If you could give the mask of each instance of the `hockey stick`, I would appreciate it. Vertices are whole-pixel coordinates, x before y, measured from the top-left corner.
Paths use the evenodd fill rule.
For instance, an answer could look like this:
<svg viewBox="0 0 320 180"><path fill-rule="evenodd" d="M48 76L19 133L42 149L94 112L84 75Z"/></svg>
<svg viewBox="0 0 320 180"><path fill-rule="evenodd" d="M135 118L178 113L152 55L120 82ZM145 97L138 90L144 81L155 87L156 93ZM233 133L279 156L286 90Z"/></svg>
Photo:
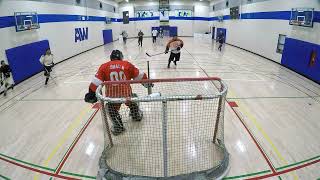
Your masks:
<svg viewBox="0 0 320 180"><path fill-rule="evenodd" d="M159 53L151 55L148 53L145 54L149 57L151 57L159 55L166 53L164 52L160 53Z"/></svg>
<svg viewBox="0 0 320 180"><path fill-rule="evenodd" d="M159 53L151 55L148 53L145 54L149 57L157 56L158 55L165 54L167 52L162 52L160 53ZM168 53L170 52L172 51L168 51Z"/></svg>

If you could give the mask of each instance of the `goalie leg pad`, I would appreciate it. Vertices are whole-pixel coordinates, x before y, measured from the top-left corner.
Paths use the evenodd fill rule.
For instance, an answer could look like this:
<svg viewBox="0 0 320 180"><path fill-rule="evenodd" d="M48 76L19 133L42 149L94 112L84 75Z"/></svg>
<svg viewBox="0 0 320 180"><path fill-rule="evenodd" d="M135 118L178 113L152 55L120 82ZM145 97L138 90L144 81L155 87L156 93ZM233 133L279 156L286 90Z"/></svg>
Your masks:
<svg viewBox="0 0 320 180"><path fill-rule="evenodd" d="M134 102L131 102L129 105L130 111L130 115L134 121L141 121L143 117L143 113L142 112L139 108L138 104Z"/></svg>
<svg viewBox="0 0 320 180"><path fill-rule="evenodd" d="M113 123L115 129L119 129L124 128L121 117L118 111L119 104L113 104L109 103L107 106L107 109Z"/></svg>

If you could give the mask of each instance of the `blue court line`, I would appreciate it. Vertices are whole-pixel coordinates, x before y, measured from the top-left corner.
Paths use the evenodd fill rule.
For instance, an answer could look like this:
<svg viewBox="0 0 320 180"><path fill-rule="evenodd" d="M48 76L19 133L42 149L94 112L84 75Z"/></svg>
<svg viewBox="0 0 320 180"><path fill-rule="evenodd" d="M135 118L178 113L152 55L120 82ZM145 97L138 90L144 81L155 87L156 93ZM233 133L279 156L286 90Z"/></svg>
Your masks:
<svg viewBox="0 0 320 180"><path fill-rule="evenodd" d="M59 14L38 14L39 23L45 23L62 22L85 21L106 21L106 17L94 16L75 15ZM290 20L291 11L272 11L270 12L264 12L242 13L241 15L241 19L261 19L284 20ZM218 21L218 17L181 17L169 16L169 20L188 20L209 21ZM15 26L15 16L2 16L0 19L0 28L13 27ZM161 18L158 16L153 16L155 17L137 18L138 17L129 18L130 21L143 21L154 20L158 20ZM320 23L320 11L314 11L314 23ZM123 22L123 18L111 18L111 22ZM231 20L230 15L223 16L223 20Z"/></svg>

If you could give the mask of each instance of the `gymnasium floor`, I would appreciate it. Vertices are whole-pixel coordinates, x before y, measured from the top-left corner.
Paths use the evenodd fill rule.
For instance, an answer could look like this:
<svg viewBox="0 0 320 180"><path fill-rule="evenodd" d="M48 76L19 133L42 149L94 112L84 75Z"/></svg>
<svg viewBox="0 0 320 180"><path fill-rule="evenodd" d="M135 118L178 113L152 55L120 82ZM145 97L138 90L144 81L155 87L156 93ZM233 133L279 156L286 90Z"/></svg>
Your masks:
<svg viewBox="0 0 320 180"><path fill-rule="evenodd" d="M320 85L313 82L277 64L250 53L231 46L225 46L223 52L217 51L216 44L202 39L182 38L185 43L178 66L171 65L171 69L166 68L168 55L162 55L151 58L146 57L145 52L156 53L164 50L164 43L159 41L157 45L152 45L151 39L145 37L143 49L138 48L136 39L129 39L125 47L117 41L108 45L99 47L79 55L57 65L53 71L54 81L50 80L49 86L44 86L44 77L42 73L38 74L18 85L4 97L0 96L0 117L1 121L0 132L0 179L56 179L68 177L83 179L94 179L97 174L99 158L103 149L103 140L101 116L97 109L83 101L84 95L87 91L90 82L100 64L106 61L112 49L120 49L131 62L146 71L146 61L150 59L151 71L151 78L200 77L214 76L221 77L229 87L225 112L225 141L226 147L230 154L230 161L231 167L226 179L268 178L273 179L301 179L311 180L320 178Z"/></svg>

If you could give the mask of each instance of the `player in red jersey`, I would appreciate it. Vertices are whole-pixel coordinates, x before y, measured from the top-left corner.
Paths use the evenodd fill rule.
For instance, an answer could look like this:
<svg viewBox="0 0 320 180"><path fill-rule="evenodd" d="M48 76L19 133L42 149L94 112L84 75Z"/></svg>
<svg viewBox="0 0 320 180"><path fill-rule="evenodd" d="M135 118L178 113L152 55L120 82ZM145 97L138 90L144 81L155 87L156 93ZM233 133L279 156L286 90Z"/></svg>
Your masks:
<svg viewBox="0 0 320 180"><path fill-rule="evenodd" d="M147 75L142 71L135 67L134 65L127 61L123 60L123 55L121 51L117 50L113 50L110 56L110 61L101 65L99 69L91 83L89 87L89 92L85 96L85 101L91 103L98 102L95 94L97 87L105 81L113 81L134 80L138 80L147 79ZM113 125L112 132L114 135L118 135L125 131L119 111L121 104L107 103L107 111L109 112ZM105 91L107 97L132 97L132 87L128 84L120 84L116 85L111 85L107 86ZM140 112L138 105L134 102L129 102L125 104L130 108L130 114L134 121L142 121L142 112ZM149 85L143 85L146 87Z"/></svg>

